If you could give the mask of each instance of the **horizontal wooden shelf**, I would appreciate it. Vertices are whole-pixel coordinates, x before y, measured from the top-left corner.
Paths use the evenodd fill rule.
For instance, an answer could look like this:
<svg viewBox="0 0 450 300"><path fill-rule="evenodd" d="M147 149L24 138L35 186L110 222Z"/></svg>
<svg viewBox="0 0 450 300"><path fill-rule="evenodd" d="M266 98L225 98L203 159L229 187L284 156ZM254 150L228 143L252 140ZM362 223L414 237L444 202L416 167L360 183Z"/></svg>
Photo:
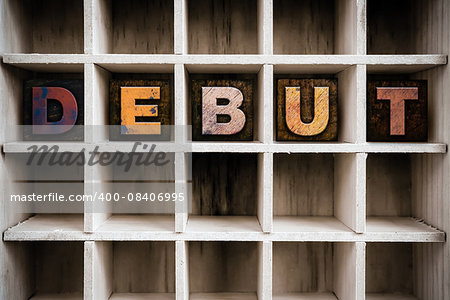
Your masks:
<svg viewBox="0 0 450 300"><path fill-rule="evenodd" d="M258 299L256 293L191 293L189 299L192 300L256 300Z"/></svg>
<svg viewBox="0 0 450 300"><path fill-rule="evenodd" d="M410 295L394 294L366 294L366 300L417 300L419 299L414 296Z"/></svg>
<svg viewBox="0 0 450 300"><path fill-rule="evenodd" d="M97 241L118 241L161 240L212 241L309 241L350 242L445 242L446 234L413 218L403 217L372 217L367 219L367 231L362 234L355 233L334 217L292 217L274 216L273 233L263 233L257 218L252 216L189 216L186 232L180 233L174 233L174 217L169 215L114 215L107 220L96 230L92 233L85 233L83 229L83 215L68 215L38 214L4 232L4 241L41 241L45 240L76 241L92 240Z"/></svg>
<svg viewBox="0 0 450 300"><path fill-rule="evenodd" d="M174 64L186 64L187 70L194 73L207 72L244 72L257 73L263 64L273 64L275 73L337 73L353 65L367 64L369 72L385 72L412 73L447 64L447 55L189 55L131 54L5 54L3 57L3 62L29 70L36 71L69 72L82 71L84 64L97 64L112 72L173 72Z"/></svg>
<svg viewBox="0 0 450 300"><path fill-rule="evenodd" d="M414 218L406 217L368 217L366 223L366 234L373 239L369 241L375 241L380 242L386 241L388 242L393 241L416 242L414 241L433 242L445 242L445 233L438 230Z"/></svg>
<svg viewBox="0 0 450 300"><path fill-rule="evenodd" d="M39 294L38 292L38 294L30 298L30 300L81 300L83 299L83 295L74 293L76 294L71 293L65 294Z"/></svg>
<svg viewBox="0 0 450 300"><path fill-rule="evenodd" d="M123 214L119 214L117 215L113 215L100 225L96 232L103 233L108 233L113 234L116 232L128 232L126 231L133 232L143 233L148 232L163 232L170 233L174 231L174 216L166 215L147 215L129 214L131 215Z"/></svg>
<svg viewBox="0 0 450 300"><path fill-rule="evenodd" d="M272 299L275 300L337 300L338 298L332 293L285 293L281 294L277 294L273 295Z"/></svg>
<svg viewBox="0 0 450 300"><path fill-rule="evenodd" d="M184 144L171 142L147 142L147 144L156 146L155 151L197 153L209 152L260 153L446 153L448 145L440 143L363 143L359 144L335 142L336 143L323 143L319 142L313 143L287 143L275 142L272 144L266 144L258 142L239 143L227 142L189 142ZM22 142L11 142L3 144L3 152L8 153L25 153L30 152L29 148L35 145L39 147L46 146L49 150L54 146L59 146L59 151L78 152L84 150L88 152L92 151L97 147L99 152L132 152L134 143L130 142L87 143L79 142L40 142L24 141ZM148 152L149 148L145 149L140 145L135 152Z"/></svg>
<svg viewBox="0 0 450 300"><path fill-rule="evenodd" d="M234 233L261 233L261 228L257 218L253 216L189 216L186 231L188 233L202 233L207 234L220 232L233 234Z"/></svg>
<svg viewBox="0 0 450 300"><path fill-rule="evenodd" d="M175 300L175 293L114 293L110 296L109 300Z"/></svg>

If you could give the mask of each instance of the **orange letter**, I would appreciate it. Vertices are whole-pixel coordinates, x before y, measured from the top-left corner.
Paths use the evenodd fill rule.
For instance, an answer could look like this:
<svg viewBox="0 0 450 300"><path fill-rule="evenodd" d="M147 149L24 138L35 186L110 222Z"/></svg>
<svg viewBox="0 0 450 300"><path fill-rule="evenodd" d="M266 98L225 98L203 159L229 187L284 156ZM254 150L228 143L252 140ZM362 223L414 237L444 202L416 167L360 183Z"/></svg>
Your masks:
<svg viewBox="0 0 450 300"><path fill-rule="evenodd" d="M329 119L329 87L314 87L314 116L313 121L309 123L305 123L301 120L300 99L300 87L285 87L286 99L286 119L287 127L295 134L303 136L313 136L321 133L326 129Z"/></svg>
<svg viewBox="0 0 450 300"><path fill-rule="evenodd" d="M418 100L418 87L387 87L385 88L381 87L377 87L377 100L390 100L390 135L405 135L405 100Z"/></svg>
<svg viewBox="0 0 450 300"><path fill-rule="evenodd" d="M152 105L148 104L144 105L136 105L135 103L137 99L160 99L160 87L121 87L121 134L161 134L161 126L160 122L136 122L136 117L154 117L158 116L158 105Z"/></svg>

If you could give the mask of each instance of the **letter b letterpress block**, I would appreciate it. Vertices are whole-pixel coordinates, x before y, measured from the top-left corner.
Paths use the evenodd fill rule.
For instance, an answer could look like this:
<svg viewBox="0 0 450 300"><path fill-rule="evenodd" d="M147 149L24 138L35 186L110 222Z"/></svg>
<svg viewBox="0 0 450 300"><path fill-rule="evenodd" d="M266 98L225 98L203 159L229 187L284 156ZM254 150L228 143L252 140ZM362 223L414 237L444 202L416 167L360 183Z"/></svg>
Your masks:
<svg viewBox="0 0 450 300"><path fill-rule="evenodd" d="M423 80L417 81L368 81L367 109L367 141L427 141L427 83Z"/></svg>
<svg viewBox="0 0 450 300"><path fill-rule="evenodd" d="M191 84L191 93L192 113L193 141L249 141L253 140L253 103L255 83L255 76L250 76L224 75L222 76L201 75L192 77Z"/></svg>
<svg viewBox="0 0 450 300"><path fill-rule="evenodd" d="M334 140L337 140L337 80L331 79L277 79L277 107L276 111L277 121L277 135L276 139L280 141Z"/></svg>

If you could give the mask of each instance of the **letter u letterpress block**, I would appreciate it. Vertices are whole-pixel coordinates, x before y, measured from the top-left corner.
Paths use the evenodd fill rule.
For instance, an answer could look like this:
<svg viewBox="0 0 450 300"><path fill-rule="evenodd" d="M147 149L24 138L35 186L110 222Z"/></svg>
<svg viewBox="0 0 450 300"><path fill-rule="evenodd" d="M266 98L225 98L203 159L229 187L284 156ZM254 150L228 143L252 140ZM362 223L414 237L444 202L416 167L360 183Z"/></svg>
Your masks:
<svg viewBox="0 0 450 300"><path fill-rule="evenodd" d="M153 141L170 140L172 135L172 131L169 125L173 125L172 120L172 78L168 75L162 75L155 79L112 79L110 82L110 126L110 140L136 140ZM129 76L133 78L134 74Z"/></svg>
<svg viewBox="0 0 450 300"><path fill-rule="evenodd" d="M82 126L84 123L84 81L79 79L65 80L33 79L24 82L24 92L23 107L24 140L40 140L44 141L48 140L69 141L82 141L84 138L84 131Z"/></svg>
<svg viewBox="0 0 450 300"><path fill-rule="evenodd" d="M277 119L276 132L276 139L279 141L324 141L337 140L337 80L333 79L280 79L277 80L277 98L276 115Z"/></svg>
<svg viewBox="0 0 450 300"><path fill-rule="evenodd" d="M190 91L191 95L192 113L193 141L253 141L253 99L255 96L255 75L224 75L220 76L208 75L200 75L196 76L192 76Z"/></svg>
<svg viewBox="0 0 450 300"><path fill-rule="evenodd" d="M411 81L402 81L396 80L386 81L372 80L368 82L367 101L367 141L427 141L427 83L425 80Z"/></svg>

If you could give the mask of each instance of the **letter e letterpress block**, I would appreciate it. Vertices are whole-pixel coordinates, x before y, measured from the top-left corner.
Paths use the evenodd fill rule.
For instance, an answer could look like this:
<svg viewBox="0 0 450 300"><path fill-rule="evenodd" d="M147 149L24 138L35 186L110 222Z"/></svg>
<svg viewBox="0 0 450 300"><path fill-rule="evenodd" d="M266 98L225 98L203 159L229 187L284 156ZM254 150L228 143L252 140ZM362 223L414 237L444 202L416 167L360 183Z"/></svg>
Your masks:
<svg viewBox="0 0 450 300"><path fill-rule="evenodd" d="M173 125L172 120L172 80L170 76L165 76L161 75L156 79L112 79L110 82L110 126L110 140L136 140L153 141L170 140L171 136L171 130L169 125ZM134 74L129 76L133 78Z"/></svg>
<svg viewBox="0 0 450 300"><path fill-rule="evenodd" d="M426 80L408 81L410 80L402 81L397 80L385 81L377 81L373 80L368 82L367 109L367 141L427 141L427 84Z"/></svg>
<svg viewBox="0 0 450 300"><path fill-rule="evenodd" d="M277 101L276 112L277 123L276 128L276 139L279 141L328 141L337 140L337 80L333 79L281 79L277 79L276 96Z"/></svg>
<svg viewBox="0 0 450 300"><path fill-rule="evenodd" d="M204 75L192 76L190 92L192 108L192 113L193 141L253 141L253 99L255 96L255 76L251 75L223 75L221 76Z"/></svg>
<svg viewBox="0 0 450 300"><path fill-rule="evenodd" d="M63 141L82 141L84 138L84 131L82 126L84 123L84 81L79 79L67 80L36 79L24 81L23 108L24 140L35 140L48 141L52 140Z"/></svg>

